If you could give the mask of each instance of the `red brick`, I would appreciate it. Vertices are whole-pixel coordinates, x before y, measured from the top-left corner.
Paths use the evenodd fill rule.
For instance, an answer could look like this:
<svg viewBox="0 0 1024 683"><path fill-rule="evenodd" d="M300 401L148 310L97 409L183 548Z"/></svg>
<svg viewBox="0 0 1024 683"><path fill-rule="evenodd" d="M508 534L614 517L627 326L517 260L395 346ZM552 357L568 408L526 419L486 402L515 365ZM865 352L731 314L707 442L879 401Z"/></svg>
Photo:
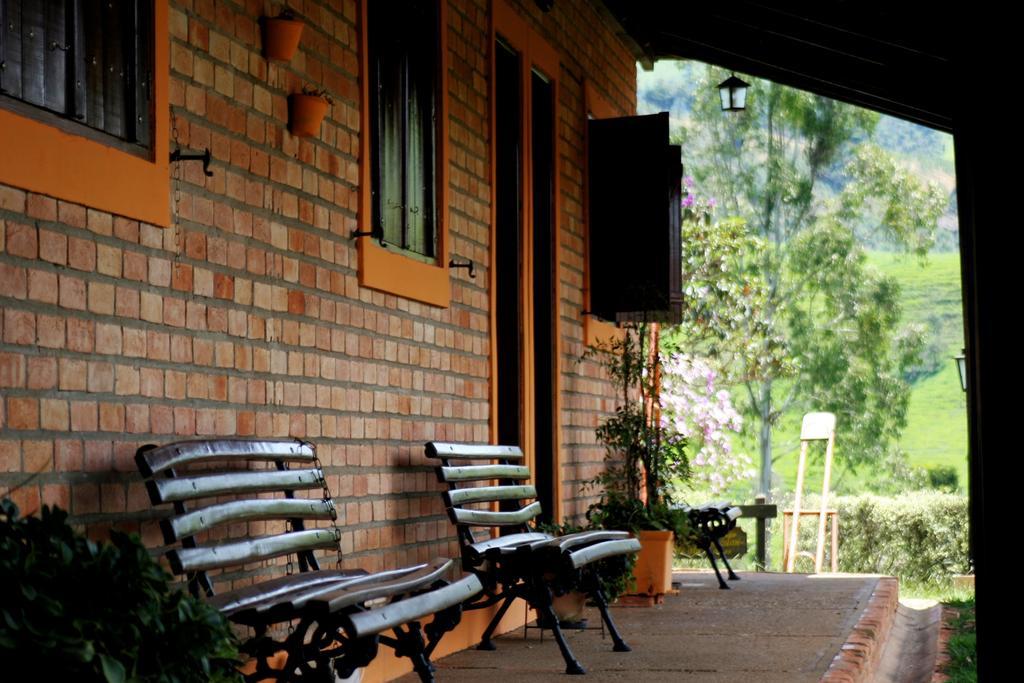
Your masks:
<svg viewBox="0 0 1024 683"><path fill-rule="evenodd" d="M35 390L41 390L52 389L57 386L58 369L58 363L56 358L50 357L41 357L35 356L27 358L27 388Z"/></svg>
<svg viewBox="0 0 1024 683"><path fill-rule="evenodd" d="M71 401L71 431L81 431L92 432L97 430L98 420L98 409L96 401Z"/></svg>
<svg viewBox="0 0 1024 683"><path fill-rule="evenodd" d="M113 236L113 218L111 214L91 209L87 209L87 226L89 230L100 235Z"/></svg>
<svg viewBox="0 0 1024 683"><path fill-rule="evenodd" d="M69 417L70 415L68 403L62 400L44 398L40 400L41 422L41 428L56 431L67 431L69 424Z"/></svg>
<svg viewBox="0 0 1024 683"><path fill-rule="evenodd" d="M155 434L174 434L174 415L172 406L158 405L152 405L150 408L150 430Z"/></svg>
<svg viewBox="0 0 1024 683"><path fill-rule="evenodd" d="M139 282L148 282L148 259L145 255L129 251L124 251L123 256L123 278Z"/></svg>
<svg viewBox="0 0 1024 683"><path fill-rule="evenodd" d="M58 217L59 221L73 227L85 229L86 225L86 209L82 206L61 201L58 201Z"/></svg>
<svg viewBox="0 0 1024 683"><path fill-rule="evenodd" d="M33 313L6 308L3 312L3 339L6 344L34 345L36 337L36 320Z"/></svg>
<svg viewBox="0 0 1024 683"><path fill-rule="evenodd" d="M21 463L20 441L4 439L0 441L0 472L19 472L23 470Z"/></svg>
<svg viewBox="0 0 1024 683"><path fill-rule="evenodd" d="M123 404L100 403L99 408L99 426L101 431L118 432L123 432L125 427L125 408Z"/></svg>
<svg viewBox="0 0 1024 683"><path fill-rule="evenodd" d="M84 281L78 278L64 275L59 275L59 305L64 308L79 310L86 310L86 285Z"/></svg>
<svg viewBox="0 0 1024 683"><path fill-rule="evenodd" d="M7 426L12 429L25 430L34 430L39 428L39 403L37 399L29 397L9 397L7 400Z"/></svg>
<svg viewBox="0 0 1024 683"><path fill-rule="evenodd" d="M88 285L88 308L90 312L102 315L113 315L115 307L115 287L113 284L97 282L90 282Z"/></svg>
<svg viewBox="0 0 1024 683"><path fill-rule="evenodd" d="M46 348L64 348L66 343L65 330L65 321L62 317L40 314L37 318L37 342L39 346Z"/></svg>
<svg viewBox="0 0 1024 683"><path fill-rule="evenodd" d="M67 346L68 350L86 353L93 352L95 345L95 323L90 320L84 320L76 318L69 318L67 321Z"/></svg>
<svg viewBox="0 0 1024 683"><path fill-rule="evenodd" d="M6 222L6 251L11 255L29 259L36 259L39 253L38 244L38 235L35 227L13 222Z"/></svg>
<svg viewBox="0 0 1024 683"><path fill-rule="evenodd" d="M109 393L113 391L114 387L114 372L113 365L108 362L89 362L87 374L88 380L87 390L91 393Z"/></svg>
<svg viewBox="0 0 1024 683"><path fill-rule="evenodd" d="M26 209L26 192L11 187L0 185L0 209L7 210L16 213L25 213Z"/></svg>
<svg viewBox="0 0 1024 683"><path fill-rule="evenodd" d="M28 271L27 294L30 299L50 304L57 304L59 299L59 291L57 274L53 272L32 269Z"/></svg>
<svg viewBox="0 0 1024 683"><path fill-rule="evenodd" d="M22 300L26 298L28 290L27 285L27 273L25 268L2 263L0 263L0 296L4 296Z"/></svg>
<svg viewBox="0 0 1024 683"><path fill-rule="evenodd" d="M95 329L95 347L97 352L109 355L120 355L122 347L122 331L121 326L104 323L97 323Z"/></svg>
<svg viewBox="0 0 1024 683"><path fill-rule="evenodd" d="M55 443L55 470L63 472L77 472L83 470L83 446L81 441L73 440L58 439Z"/></svg>
<svg viewBox="0 0 1024 683"><path fill-rule="evenodd" d="M26 383L26 365L25 358L22 354L5 352L0 352L0 387L5 388L17 388L24 387Z"/></svg>
<svg viewBox="0 0 1024 683"><path fill-rule="evenodd" d="M90 240L73 237L68 238L68 265L77 270L89 272L95 271L96 267L96 244Z"/></svg>
<svg viewBox="0 0 1024 683"><path fill-rule="evenodd" d="M116 247L103 244L97 245L97 256L96 269L99 273L116 278L120 278L122 273L122 263L123 259L122 250Z"/></svg>
<svg viewBox="0 0 1024 683"><path fill-rule="evenodd" d="M88 384L88 366L86 361L70 358L62 358L58 360L59 380L59 389L62 391L85 391Z"/></svg>
<svg viewBox="0 0 1024 683"><path fill-rule="evenodd" d="M40 220L53 221L57 221L57 203L55 199L34 193L30 193L27 198L27 205L26 209L29 216Z"/></svg>
<svg viewBox="0 0 1024 683"><path fill-rule="evenodd" d="M61 265L66 265L68 258L68 238L64 235L44 229L39 230L39 255L42 260Z"/></svg>

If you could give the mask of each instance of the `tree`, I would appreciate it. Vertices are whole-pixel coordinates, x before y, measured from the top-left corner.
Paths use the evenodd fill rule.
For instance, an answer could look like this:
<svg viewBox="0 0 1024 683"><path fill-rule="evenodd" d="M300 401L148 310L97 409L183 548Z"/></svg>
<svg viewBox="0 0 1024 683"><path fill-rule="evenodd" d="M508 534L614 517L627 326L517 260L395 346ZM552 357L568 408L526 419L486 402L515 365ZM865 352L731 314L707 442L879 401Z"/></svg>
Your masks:
<svg viewBox="0 0 1024 683"><path fill-rule="evenodd" d="M739 356L731 374L745 386L745 411L757 429L762 491L771 492L772 429L788 409L827 410L837 413L843 457L848 465L883 459L904 427L909 388L901 373L916 359L922 341L920 331L899 329L898 284L869 267L853 229L868 220L906 250L924 256L932 242L937 221L947 202L939 188L925 185L869 141L879 118L876 113L751 77L747 111L738 115L722 113L713 84L725 78L722 71L708 66L705 81L698 85L690 123L682 139L691 173L719 200L727 215L743 218L759 246L742 257L765 287L763 306L757 313L762 332L747 338L757 347ZM783 352L765 346L780 343Z"/></svg>

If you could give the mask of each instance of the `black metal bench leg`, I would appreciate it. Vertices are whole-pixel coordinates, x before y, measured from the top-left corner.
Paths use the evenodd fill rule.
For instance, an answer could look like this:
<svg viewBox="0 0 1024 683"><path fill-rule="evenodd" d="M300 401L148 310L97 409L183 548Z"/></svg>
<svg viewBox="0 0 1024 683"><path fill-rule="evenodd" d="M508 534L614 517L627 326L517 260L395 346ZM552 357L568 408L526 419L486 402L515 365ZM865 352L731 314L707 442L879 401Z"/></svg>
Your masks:
<svg viewBox="0 0 1024 683"><path fill-rule="evenodd" d="M534 591L537 601L533 606L538 610L538 618L548 619L553 633L566 665L566 673L570 675L584 675L586 671L573 654L566 641L553 608L551 589L545 585Z"/></svg>
<svg viewBox="0 0 1024 683"><path fill-rule="evenodd" d="M729 580L740 580L739 576L735 574L728 562L721 545L717 537L713 542L718 551L719 555L727 570Z"/></svg>
<svg viewBox="0 0 1024 683"><path fill-rule="evenodd" d="M498 624L504 616L517 596L511 592L505 597L503 602L487 627L481 638L481 642L477 646L476 650L481 650L492 651L497 649L492 640L493 633L496 629Z"/></svg>
<svg viewBox="0 0 1024 683"><path fill-rule="evenodd" d="M400 627L394 629L395 637L394 648L396 655L407 657L411 660L412 664L422 683L434 683L433 668L426 654L426 647L420 623L416 621L410 621L404 631Z"/></svg>
<svg viewBox="0 0 1024 683"><path fill-rule="evenodd" d="M613 651L620 652L627 652L631 651L631 647L622 639L609 613L607 601L602 590L599 588L589 592L597 607L613 641Z"/></svg>
<svg viewBox="0 0 1024 683"><path fill-rule="evenodd" d="M730 588L722 577L711 549L710 545L706 545L704 548L706 554L714 570L719 583L719 588L728 590Z"/></svg>

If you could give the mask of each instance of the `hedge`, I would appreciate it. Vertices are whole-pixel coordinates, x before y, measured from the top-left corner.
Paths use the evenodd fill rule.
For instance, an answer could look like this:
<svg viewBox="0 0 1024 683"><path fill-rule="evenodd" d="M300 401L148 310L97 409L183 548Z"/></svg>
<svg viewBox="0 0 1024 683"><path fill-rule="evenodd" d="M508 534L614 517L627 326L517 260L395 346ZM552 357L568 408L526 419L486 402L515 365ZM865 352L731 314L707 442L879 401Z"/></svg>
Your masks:
<svg viewBox="0 0 1024 683"><path fill-rule="evenodd" d="M933 583L947 581L952 575L968 573L969 569L968 526L968 502L966 496L931 490L925 490L889 497L868 494L830 497L829 506L839 511L839 569L844 572L880 574L898 576L902 582ZM804 517L801 524L801 549L813 549L817 518ZM807 510L817 510L817 500L813 496L801 506Z"/></svg>

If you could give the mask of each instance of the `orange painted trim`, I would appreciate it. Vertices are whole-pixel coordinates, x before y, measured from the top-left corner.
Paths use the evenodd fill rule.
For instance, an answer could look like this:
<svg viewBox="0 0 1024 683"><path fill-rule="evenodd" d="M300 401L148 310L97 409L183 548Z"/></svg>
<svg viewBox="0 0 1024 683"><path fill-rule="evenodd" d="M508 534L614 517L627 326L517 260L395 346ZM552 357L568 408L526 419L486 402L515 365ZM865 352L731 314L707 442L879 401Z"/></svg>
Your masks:
<svg viewBox="0 0 1024 683"><path fill-rule="evenodd" d="M559 131L559 92L560 60L558 52L548 43L504 0L493 0L491 7L490 43L492 75L494 71L494 45L499 36L521 55L521 103L522 177L521 181L523 228L520 305L523 312L522 329L523 340L521 365L527 370L523 373L522 447L526 456L526 465L535 471L537 447L535 432L536 416L536 380L534 370L537 355L533 340L535 312L533 278L534 271L533 250L534 244L532 188L533 184L530 114L532 110L530 80L532 70L536 69L551 81L553 92L553 187L554 201L552 221L552 256L555 264L552 314L553 320L554 347L553 426L552 443L547 445L552 451L553 519L560 520L563 512L561 454L562 440L562 342L560 309L561 267L561 224L562 204L559 167L562 161ZM491 245L491 330L496 329L496 287L497 255L495 245L496 206L494 195L496 171L496 139L491 137ZM492 439L496 438L498 407L497 390L497 338L492 332L491 345L491 408L490 423ZM491 131L496 129L494 77L490 89Z"/></svg>
<svg viewBox="0 0 1024 683"><path fill-rule="evenodd" d="M0 109L0 183L9 185L163 227L170 226L169 129L169 105L168 101L169 63L168 1L158 0L154 7L154 121L152 159L144 159L91 139L68 133L39 121Z"/></svg>
<svg viewBox="0 0 1024 683"><path fill-rule="evenodd" d="M583 315L584 344L589 347L601 347L615 341L623 341L625 337L625 330L614 323L602 320L593 315ZM608 101L595 88L590 80L584 80L585 118L612 118L619 115ZM583 281L583 311L589 311L591 306L590 294L589 239L590 232L588 190L589 183L585 180L583 189L584 203L584 223L585 227ZM584 150L584 178L587 178L589 143L585 119L584 124L585 145Z"/></svg>
<svg viewBox="0 0 1024 683"><path fill-rule="evenodd" d="M495 77L496 71L496 3L490 2L488 33L489 77L488 88L489 128L491 133L489 147L490 226L489 235L489 276L488 280L489 322L489 442L497 445L498 423L498 390L497 381L498 371L497 358L498 346L497 333L497 270L496 227L497 219L496 194L497 161L495 132L497 124L496 91Z"/></svg>
<svg viewBox="0 0 1024 683"><path fill-rule="evenodd" d="M358 277L360 286L445 308L451 304L451 289L448 264L450 197L448 161L451 157L449 127L449 100L448 0L440 0L439 5L439 80L437 148L436 170L438 214L437 257L435 264L426 263L382 247L368 236L357 240L358 259ZM369 94L369 62L367 40L368 0L360 2L359 55L360 79L359 208L359 231L370 231L373 214L371 191L372 183Z"/></svg>

